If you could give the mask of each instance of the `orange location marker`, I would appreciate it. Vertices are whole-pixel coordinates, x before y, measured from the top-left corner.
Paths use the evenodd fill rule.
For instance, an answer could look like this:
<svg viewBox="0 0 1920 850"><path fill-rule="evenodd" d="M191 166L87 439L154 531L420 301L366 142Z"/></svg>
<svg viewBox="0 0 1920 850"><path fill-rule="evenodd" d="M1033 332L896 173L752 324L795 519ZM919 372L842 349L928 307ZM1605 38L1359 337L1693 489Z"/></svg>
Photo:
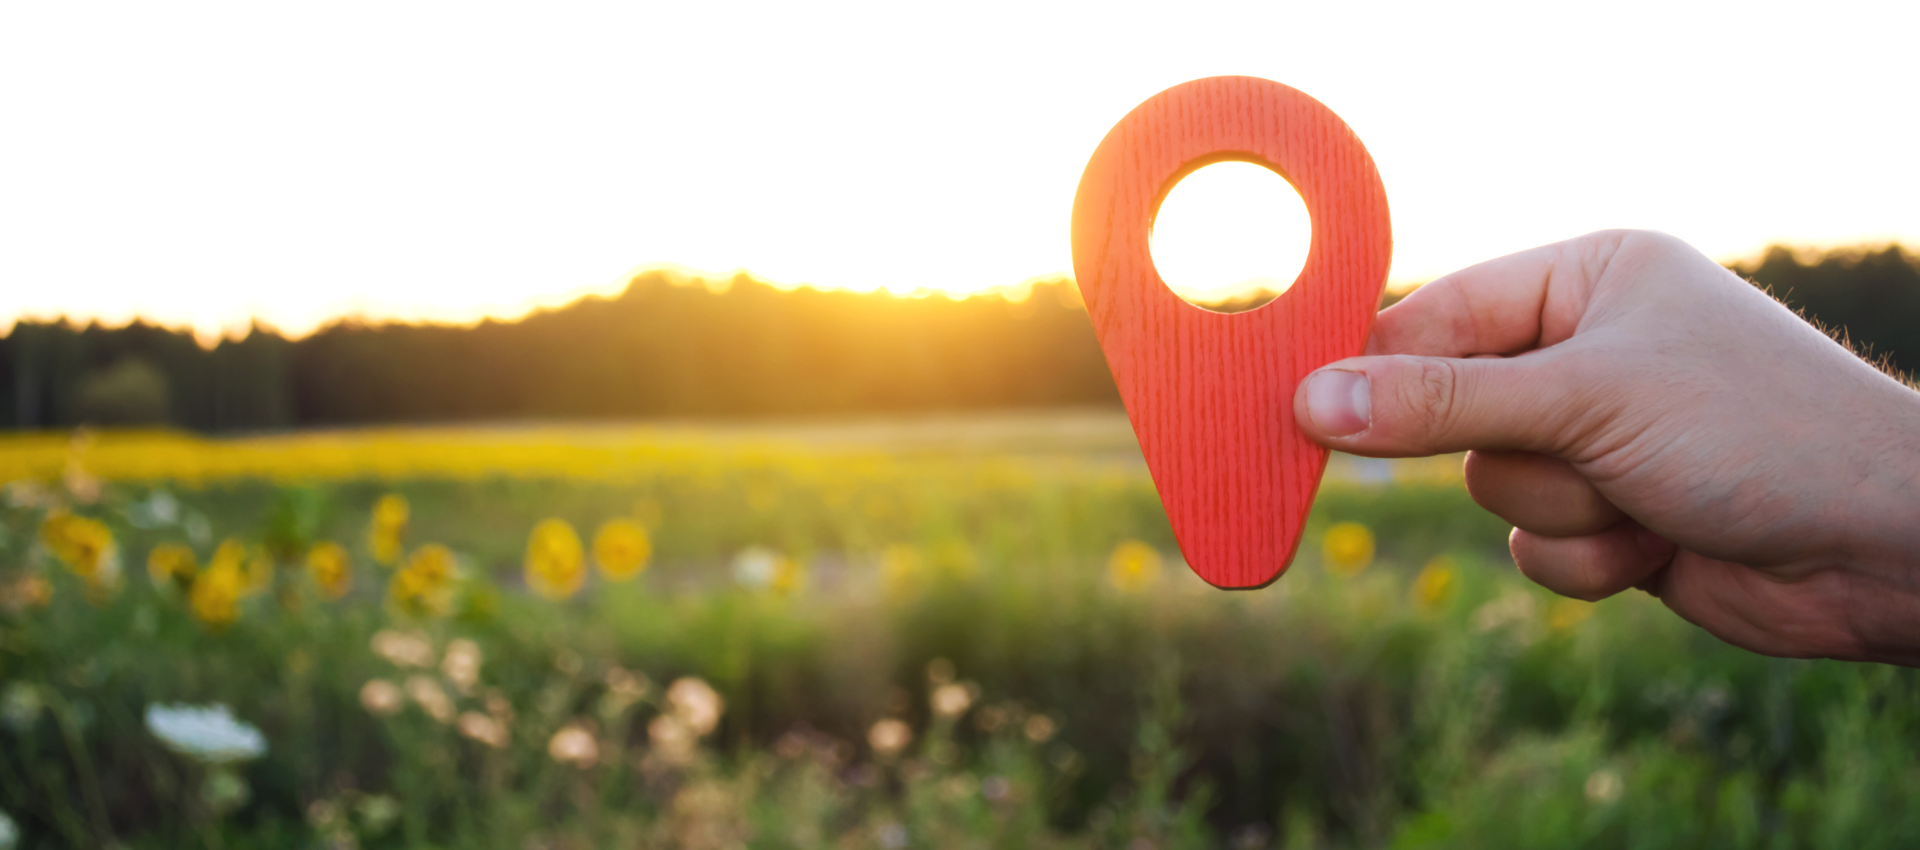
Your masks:
<svg viewBox="0 0 1920 850"><path fill-rule="evenodd" d="M1385 191L1372 159L1350 128L1326 106L1289 86L1253 77L1215 77L1184 83L1154 96L1131 111L1104 137L1085 170L1075 199L1072 230L1074 274L1185 559L1198 575L1219 588L1256 588L1273 582L1291 563L1329 452L1303 436L1292 413L1295 387L1311 370L1364 352L1391 258L1391 230ZM1161 202L1180 179L1204 165L1241 160L1269 168L1288 180L1302 197L1313 224L1309 252L1300 276L1276 300L1247 312L1224 315L1189 304L1164 285L1149 254L1149 236Z"/></svg>

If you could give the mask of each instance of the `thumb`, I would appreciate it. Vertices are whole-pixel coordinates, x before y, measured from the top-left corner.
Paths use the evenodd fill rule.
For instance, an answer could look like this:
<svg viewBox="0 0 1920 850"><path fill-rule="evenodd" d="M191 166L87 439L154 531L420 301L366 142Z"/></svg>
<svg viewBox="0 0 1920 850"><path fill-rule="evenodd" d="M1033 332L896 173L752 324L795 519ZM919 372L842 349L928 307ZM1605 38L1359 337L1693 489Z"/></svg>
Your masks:
<svg viewBox="0 0 1920 850"><path fill-rule="evenodd" d="M1479 449L1527 450L1559 455L1587 407L1572 395L1578 383L1555 376L1551 354L1536 352L1522 357L1464 359L1402 355L1361 357L1336 362L1311 373L1297 388L1294 401L1295 419L1310 438L1330 448L1354 454L1381 457L1423 456Z"/></svg>

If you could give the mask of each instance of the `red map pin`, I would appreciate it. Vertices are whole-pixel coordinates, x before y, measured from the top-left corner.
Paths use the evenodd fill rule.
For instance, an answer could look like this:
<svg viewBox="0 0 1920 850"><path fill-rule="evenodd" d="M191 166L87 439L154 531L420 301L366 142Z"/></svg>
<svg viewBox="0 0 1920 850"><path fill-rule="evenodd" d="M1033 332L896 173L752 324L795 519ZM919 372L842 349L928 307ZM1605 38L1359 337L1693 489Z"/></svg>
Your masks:
<svg viewBox="0 0 1920 850"><path fill-rule="evenodd" d="M1327 461L1327 450L1305 438L1293 415L1294 388L1311 370L1363 352L1386 280L1391 254L1391 230L1384 188L1369 153L1348 126L1326 106L1289 86L1253 77L1215 77L1184 83L1160 93L1133 109L1104 137L1083 174L1074 204L1072 235L1075 277L1185 559L1204 580L1223 588L1256 588L1272 582L1286 569L1299 545L1302 529ZM1182 176L1221 161L1244 161L1267 167L1288 180L1302 197L1313 224L1309 252L1300 276L1278 299L1251 311L1226 315L1188 304L1164 285L1149 255L1149 237L1160 203Z"/></svg>

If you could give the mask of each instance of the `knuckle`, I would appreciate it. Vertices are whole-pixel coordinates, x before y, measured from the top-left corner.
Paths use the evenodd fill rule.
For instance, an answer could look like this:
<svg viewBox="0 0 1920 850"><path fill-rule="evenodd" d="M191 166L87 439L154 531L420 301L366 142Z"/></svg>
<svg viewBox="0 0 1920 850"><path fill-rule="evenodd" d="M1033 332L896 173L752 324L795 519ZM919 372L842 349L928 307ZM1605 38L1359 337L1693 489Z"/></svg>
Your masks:
<svg viewBox="0 0 1920 850"><path fill-rule="evenodd" d="M1447 360L1440 358L1422 358L1417 361L1412 379L1404 383L1402 403L1424 432L1431 434L1445 433L1452 418L1458 381L1455 367Z"/></svg>

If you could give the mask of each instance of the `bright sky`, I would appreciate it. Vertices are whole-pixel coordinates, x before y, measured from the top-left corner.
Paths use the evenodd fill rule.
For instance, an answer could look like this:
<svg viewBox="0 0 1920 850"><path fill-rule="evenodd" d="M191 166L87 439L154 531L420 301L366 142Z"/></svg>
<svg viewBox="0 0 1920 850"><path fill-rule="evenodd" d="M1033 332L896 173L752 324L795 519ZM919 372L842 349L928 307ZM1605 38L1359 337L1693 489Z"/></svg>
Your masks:
<svg viewBox="0 0 1920 850"><path fill-rule="evenodd" d="M0 13L0 319L62 315L122 322L136 315L212 333L257 318L296 334L341 314L467 321L618 289L634 269L662 262L721 272L741 268L783 284L967 292L1069 270L1069 209L1082 166L1108 128L1139 101L1185 79L1221 74L1261 75L1301 88L1341 114L1373 152L1394 210L1396 283L1424 280L1480 259L1607 226L1664 228L1722 259L1748 255L1773 240L1814 245L1920 239L1920 72L1911 37L1920 27L1920 4L1529 4L1475 8L1452 3L1015 3L694 3L7 3ZM1226 241L1217 251L1155 240L1163 266L1182 250L1197 286L1286 264L1269 245L1232 249L1243 208L1196 202L1188 239Z"/></svg>

